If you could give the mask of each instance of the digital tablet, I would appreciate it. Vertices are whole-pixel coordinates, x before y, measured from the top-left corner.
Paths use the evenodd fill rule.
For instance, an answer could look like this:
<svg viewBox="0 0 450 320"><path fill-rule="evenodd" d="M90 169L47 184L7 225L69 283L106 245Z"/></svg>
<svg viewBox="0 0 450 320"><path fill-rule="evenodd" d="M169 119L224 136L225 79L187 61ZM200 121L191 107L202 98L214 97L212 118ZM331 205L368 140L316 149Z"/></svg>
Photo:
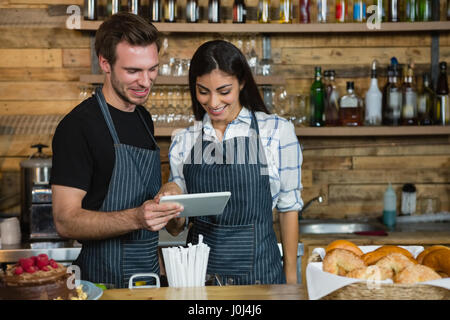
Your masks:
<svg viewBox="0 0 450 320"><path fill-rule="evenodd" d="M189 217L198 216L217 215L222 214L225 207L231 195L231 192L225 192L201 193L190 194L174 195L165 196L161 197L160 202L161 203L173 202L181 204L184 208L184 211L181 212L179 217Z"/></svg>

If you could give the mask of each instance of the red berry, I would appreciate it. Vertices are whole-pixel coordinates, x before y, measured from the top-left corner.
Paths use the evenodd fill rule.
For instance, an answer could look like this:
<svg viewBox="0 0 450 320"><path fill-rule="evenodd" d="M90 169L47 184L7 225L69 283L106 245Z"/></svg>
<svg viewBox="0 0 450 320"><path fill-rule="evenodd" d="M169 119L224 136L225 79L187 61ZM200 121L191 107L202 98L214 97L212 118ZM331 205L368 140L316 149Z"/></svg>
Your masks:
<svg viewBox="0 0 450 320"><path fill-rule="evenodd" d="M50 266L55 269L59 268L58 267L58 264L54 261L52 262L50 262Z"/></svg>
<svg viewBox="0 0 450 320"><path fill-rule="evenodd" d="M42 260L48 260L48 255L46 254L39 254L38 257L39 258Z"/></svg>
<svg viewBox="0 0 450 320"><path fill-rule="evenodd" d="M48 266L43 266L45 267L40 268L40 270L45 271L49 271L50 269L49 270Z"/></svg>
<svg viewBox="0 0 450 320"><path fill-rule="evenodd" d="M31 258L22 258L19 261L20 265L23 269L27 269L25 268L30 267L34 265L33 259Z"/></svg>
<svg viewBox="0 0 450 320"><path fill-rule="evenodd" d="M29 266L28 268L24 268L25 272L29 273L33 273L37 271L34 266Z"/></svg>
<svg viewBox="0 0 450 320"><path fill-rule="evenodd" d="M38 257L36 256L32 256L31 258L33 262L33 265L36 265L37 263Z"/></svg>
<svg viewBox="0 0 450 320"><path fill-rule="evenodd" d="M14 273L15 275L19 275L23 273L24 271L22 267L21 266L17 266L15 269Z"/></svg>

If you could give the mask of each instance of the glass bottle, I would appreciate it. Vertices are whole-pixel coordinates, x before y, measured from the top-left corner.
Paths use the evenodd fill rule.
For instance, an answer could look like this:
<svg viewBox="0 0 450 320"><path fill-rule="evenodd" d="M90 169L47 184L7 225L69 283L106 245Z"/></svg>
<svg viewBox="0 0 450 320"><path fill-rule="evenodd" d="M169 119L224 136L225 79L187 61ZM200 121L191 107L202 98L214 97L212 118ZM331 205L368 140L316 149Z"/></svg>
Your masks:
<svg viewBox="0 0 450 320"><path fill-rule="evenodd" d="M198 0L187 0L186 7L186 22L193 23L197 23L199 19L199 9Z"/></svg>
<svg viewBox="0 0 450 320"><path fill-rule="evenodd" d="M169 46L168 39L167 37L164 37L162 42L162 46L159 55L159 67L158 71L159 75L168 76L172 75L171 74L171 69L170 56L168 50Z"/></svg>
<svg viewBox="0 0 450 320"><path fill-rule="evenodd" d="M408 66L406 69L406 74L402 88L402 101L401 124L403 125L417 125L417 91L413 83L413 79L414 75L412 66Z"/></svg>
<svg viewBox="0 0 450 320"><path fill-rule="evenodd" d="M150 11L150 21L153 22L161 22L162 20L162 0L151 0Z"/></svg>
<svg viewBox="0 0 450 320"><path fill-rule="evenodd" d="M140 0L128 0L128 12L131 13L138 15L139 15L140 7Z"/></svg>
<svg viewBox="0 0 450 320"><path fill-rule="evenodd" d="M293 15L293 4L292 0L280 0L279 17L279 23L292 23Z"/></svg>
<svg viewBox="0 0 450 320"><path fill-rule="evenodd" d="M440 72L437 85L436 94L436 124L443 125L450 125L450 109L449 92L447 76L447 66L446 62L442 62L439 64Z"/></svg>
<svg viewBox="0 0 450 320"><path fill-rule="evenodd" d="M433 91L430 86L431 80L430 82L430 77L429 73L424 73L422 77L423 79L423 84L422 89L418 97L418 119L420 125L429 125L433 124L433 113L435 102L435 96Z"/></svg>
<svg viewBox="0 0 450 320"><path fill-rule="evenodd" d="M314 127L319 127L324 125L324 113L325 93L325 89L323 84L321 80L322 76L321 75L321 67L316 65L315 70L315 80L312 85L310 91L310 110L311 114L310 125Z"/></svg>
<svg viewBox="0 0 450 320"><path fill-rule="evenodd" d="M311 22L310 17L310 0L299 0L299 22L302 23L309 23Z"/></svg>
<svg viewBox="0 0 450 320"><path fill-rule="evenodd" d="M257 74L257 70L259 63L259 58L256 52L256 41L253 37L251 40L246 42L245 55L246 58L249 66L253 74L255 75Z"/></svg>
<svg viewBox="0 0 450 320"><path fill-rule="evenodd" d="M417 1L415 0L406 0L405 4L404 13L404 21L412 22L417 21L416 15Z"/></svg>
<svg viewBox="0 0 450 320"><path fill-rule="evenodd" d="M177 18L177 5L176 0L164 0L164 21L167 22L176 22Z"/></svg>
<svg viewBox="0 0 450 320"><path fill-rule="evenodd" d="M382 94L378 87L378 83L376 65L377 65L376 61L373 61L371 71L371 83L369 89L366 93L365 100L365 125L381 125L382 117Z"/></svg>
<svg viewBox="0 0 450 320"><path fill-rule="evenodd" d="M341 125L346 126L360 126L363 124L362 117L362 108L363 110L362 100L355 94L354 89L354 82L350 80L347 84L347 94L341 97L339 101L339 116Z"/></svg>
<svg viewBox="0 0 450 320"><path fill-rule="evenodd" d="M246 15L247 13L246 9L245 0L234 0L233 7L233 23L245 23L246 21Z"/></svg>
<svg viewBox="0 0 450 320"><path fill-rule="evenodd" d="M400 10L399 1L397 0L388 0L389 2L389 21L392 22L399 22L400 20Z"/></svg>
<svg viewBox="0 0 450 320"><path fill-rule="evenodd" d="M220 2L220 0L209 0L208 5L208 22L211 23L220 23L221 19Z"/></svg>
<svg viewBox="0 0 450 320"><path fill-rule="evenodd" d="M340 97L335 81L335 70L324 71L325 79L328 75L328 80L325 81L325 89L326 93L325 106L325 126L339 126L339 97Z"/></svg>
<svg viewBox="0 0 450 320"><path fill-rule="evenodd" d="M347 0L336 0L335 14L336 18L336 22L347 22L348 16L348 9Z"/></svg>
<svg viewBox="0 0 450 320"><path fill-rule="evenodd" d="M374 0L373 3L373 4L377 6L377 20L381 22L386 22L388 19L387 14L388 10L388 0Z"/></svg>
<svg viewBox="0 0 450 320"><path fill-rule="evenodd" d="M270 0L259 0L258 5L257 15L259 24L260 23L269 23L271 19L270 18L270 6L271 8Z"/></svg>
<svg viewBox="0 0 450 320"><path fill-rule="evenodd" d="M392 82L388 86L387 91L386 102L386 106L385 113L383 117L383 124L388 125L393 125L395 126L400 124L400 116L401 112L402 100L401 87L398 81L399 74L398 65L393 65L393 71Z"/></svg>
<svg viewBox="0 0 450 320"><path fill-rule="evenodd" d="M431 21L432 19L432 0L420 0L418 1L417 12L417 20L420 21Z"/></svg>
<svg viewBox="0 0 450 320"><path fill-rule="evenodd" d="M320 23L327 23L328 21L328 7L327 0L317 0L317 22Z"/></svg>
<svg viewBox="0 0 450 320"><path fill-rule="evenodd" d="M389 86L393 83L394 70L392 65L387 66L387 81L385 85L382 90L382 124L386 126L386 119L388 119L388 115L389 111L387 102L388 90Z"/></svg>
<svg viewBox="0 0 450 320"><path fill-rule="evenodd" d="M359 0L355 0L353 3L353 21L356 22L361 22L366 21L366 5L365 1Z"/></svg>
<svg viewBox="0 0 450 320"><path fill-rule="evenodd" d="M121 11L121 4L119 0L108 0L107 3L107 15L108 17L112 15L116 14Z"/></svg>
<svg viewBox="0 0 450 320"><path fill-rule="evenodd" d="M84 3L84 19L87 20L97 20L98 18L98 9L97 0L85 0Z"/></svg>

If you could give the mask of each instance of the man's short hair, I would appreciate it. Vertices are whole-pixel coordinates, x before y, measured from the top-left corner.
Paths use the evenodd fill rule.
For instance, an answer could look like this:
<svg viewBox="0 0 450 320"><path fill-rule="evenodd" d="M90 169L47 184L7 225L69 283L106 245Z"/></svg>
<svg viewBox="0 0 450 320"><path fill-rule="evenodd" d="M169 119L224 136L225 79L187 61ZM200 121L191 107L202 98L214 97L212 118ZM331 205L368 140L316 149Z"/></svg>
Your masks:
<svg viewBox="0 0 450 320"><path fill-rule="evenodd" d="M113 66L116 60L116 47L120 42L125 41L131 45L138 46L146 46L155 43L159 53L160 45L158 31L155 26L141 17L131 13L122 12L115 14L102 23L96 33L95 46L97 56L102 56Z"/></svg>

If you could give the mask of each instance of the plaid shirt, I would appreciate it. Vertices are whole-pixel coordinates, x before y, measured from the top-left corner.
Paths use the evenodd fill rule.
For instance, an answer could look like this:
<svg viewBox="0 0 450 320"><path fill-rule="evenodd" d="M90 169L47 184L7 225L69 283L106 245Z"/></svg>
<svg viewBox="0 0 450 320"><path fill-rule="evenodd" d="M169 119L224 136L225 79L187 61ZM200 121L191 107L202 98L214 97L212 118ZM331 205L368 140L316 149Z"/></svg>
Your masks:
<svg viewBox="0 0 450 320"><path fill-rule="evenodd" d="M300 210L303 206L301 195L302 184L301 179L302 152L292 123L285 119L273 114L268 114L261 112L255 112L259 127L260 136L268 166L268 171L272 200L272 207L281 212ZM170 176L169 181L175 182L187 194L183 171L183 166L190 158L190 152L203 127L204 140L221 143L217 137L207 112L201 122L197 122L191 127L174 132L169 152L170 170ZM243 108L237 117L228 125L225 131L223 141L242 136L248 136L252 117L249 109Z"/></svg>

